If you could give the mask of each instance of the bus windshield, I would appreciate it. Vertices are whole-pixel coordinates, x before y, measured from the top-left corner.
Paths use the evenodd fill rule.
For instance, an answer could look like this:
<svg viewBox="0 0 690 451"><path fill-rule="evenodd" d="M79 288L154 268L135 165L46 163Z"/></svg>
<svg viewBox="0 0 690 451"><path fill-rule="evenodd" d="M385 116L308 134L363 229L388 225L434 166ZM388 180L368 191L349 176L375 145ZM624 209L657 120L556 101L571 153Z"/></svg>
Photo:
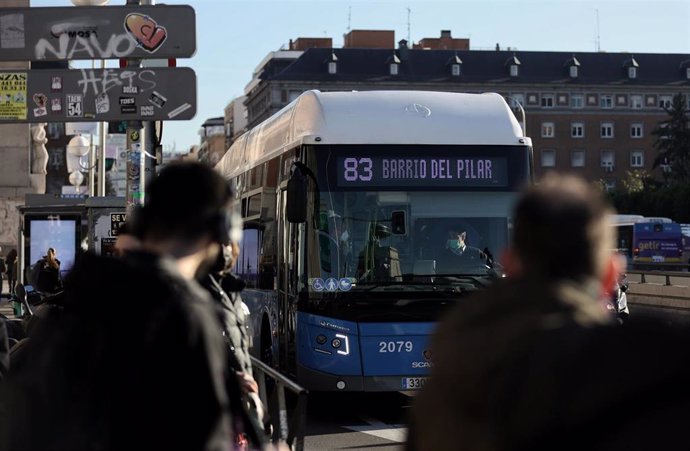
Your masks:
<svg viewBox="0 0 690 451"><path fill-rule="evenodd" d="M466 277L494 277L501 273L497 259L508 243L510 220L509 216L516 193L527 180L528 169L528 151L527 147L472 146L331 146L314 152L318 183L317 216L313 222L312 240L308 240L308 278L326 280L349 279L354 289L368 286L429 283Z"/></svg>
<svg viewBox="0 0 690 451"><path fill-rule="evenodd" d="M485 193L431 192L326 192L321 194L321 206L318 221L316 246L319 250L318 278L351 278L355 285L395 282L427 282L434 276L494 276L499 265L494 260L508 243L508 218L505 213L512 199L511 193Z"/></svg>

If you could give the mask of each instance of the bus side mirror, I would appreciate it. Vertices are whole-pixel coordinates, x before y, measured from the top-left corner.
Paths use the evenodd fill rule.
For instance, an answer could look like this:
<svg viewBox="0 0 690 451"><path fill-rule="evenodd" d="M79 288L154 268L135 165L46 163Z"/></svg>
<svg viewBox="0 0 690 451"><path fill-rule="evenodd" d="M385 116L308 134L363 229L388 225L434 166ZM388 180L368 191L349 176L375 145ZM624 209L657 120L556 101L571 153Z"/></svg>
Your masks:
<svg viewBox="0 0 690 451"><path fill-rule="evenodd" d="M307 179L305 176L297 175L293 175L287 185L287 197L286 206L287 220L292 223L302 223L306 222L307 210Z"/></svg>
<svg viewBox="0 0 690 451"><path fill-rule="evenodd" d="M392 230L392 235L406 235L406 216L405 211L393 211L391 216Z"/></svg>

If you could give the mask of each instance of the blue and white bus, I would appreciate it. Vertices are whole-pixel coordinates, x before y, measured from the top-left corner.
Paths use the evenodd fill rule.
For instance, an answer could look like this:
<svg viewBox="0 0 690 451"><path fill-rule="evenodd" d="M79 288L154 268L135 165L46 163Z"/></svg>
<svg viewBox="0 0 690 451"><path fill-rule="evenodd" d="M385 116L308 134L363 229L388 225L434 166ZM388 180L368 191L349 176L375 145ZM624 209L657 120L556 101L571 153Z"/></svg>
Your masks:
<svg viewBox="0 0 690 451"><path fill-rule="evenodd" d="M422 388L434 355L427 342L443 310L501 275L494 260L507 245L511 226L511 209L519 189L532 180L532 148L508 105L500 95L405 91L332 92L307 91L289 105L236 140L216 168L238 188L245 230L237 273L249 283L242 295L251 312L252 352L312 391L396 391Z"/></svg>

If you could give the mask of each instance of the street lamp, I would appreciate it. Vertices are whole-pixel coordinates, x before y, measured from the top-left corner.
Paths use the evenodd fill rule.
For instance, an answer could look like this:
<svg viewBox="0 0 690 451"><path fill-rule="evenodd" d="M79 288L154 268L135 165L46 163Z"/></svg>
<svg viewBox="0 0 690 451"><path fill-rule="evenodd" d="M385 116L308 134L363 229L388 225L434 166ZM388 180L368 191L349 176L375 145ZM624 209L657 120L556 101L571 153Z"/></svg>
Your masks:
<svg viewBox="0 0 690 451"><path fill-rule="evenodd" d="M78 194L79 192L79 188L84 179L84 178L83 174L79 171L73 171L69 176L69 182L73 185L75 186L75 190Z"/></svg>
<svg viewBox="0 0 690 451"><path fill-rule="evenodd" d="M81 184L84 178L82 171L89 171L89 195L95 196L93 180L95 175L93 171L96 165L88 166L92 161L92 144L89 139L81 135L75 135L69 142L66 147L68 159L68 171L71 171L69 178L70 182L78 188ZM82 158L89 155L89 164L85 165L82 162Z"/></svg>
<svg viewBox="0 0 690 451"><path fill-rule="evenodd" d="M88 154L91 148L91 143L87 138L80 135L75 135L69 142L67 146L67 152L71 155L80 158Z"/></svg>

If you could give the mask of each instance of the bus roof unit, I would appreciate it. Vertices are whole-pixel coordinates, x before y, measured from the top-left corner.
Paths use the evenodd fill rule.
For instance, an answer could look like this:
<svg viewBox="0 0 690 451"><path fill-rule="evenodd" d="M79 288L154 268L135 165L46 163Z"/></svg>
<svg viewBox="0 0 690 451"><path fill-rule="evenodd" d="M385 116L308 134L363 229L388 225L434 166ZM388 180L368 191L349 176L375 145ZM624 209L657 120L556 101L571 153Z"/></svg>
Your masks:
<svg viewBox="0 0 690 451"><path fill-rule="evenodd" d="M242 136L234 143L218 165L222 173L233 174L278 155L283 149L303 144L374 144L381 145L402 143L436 145L509 145L520 146L531 145L531 140L524 135L518 121L501 95L494 93L476 94L424 91L381 91L321 92L317 90L303 92L299 97L258 126Z"/></svg>

